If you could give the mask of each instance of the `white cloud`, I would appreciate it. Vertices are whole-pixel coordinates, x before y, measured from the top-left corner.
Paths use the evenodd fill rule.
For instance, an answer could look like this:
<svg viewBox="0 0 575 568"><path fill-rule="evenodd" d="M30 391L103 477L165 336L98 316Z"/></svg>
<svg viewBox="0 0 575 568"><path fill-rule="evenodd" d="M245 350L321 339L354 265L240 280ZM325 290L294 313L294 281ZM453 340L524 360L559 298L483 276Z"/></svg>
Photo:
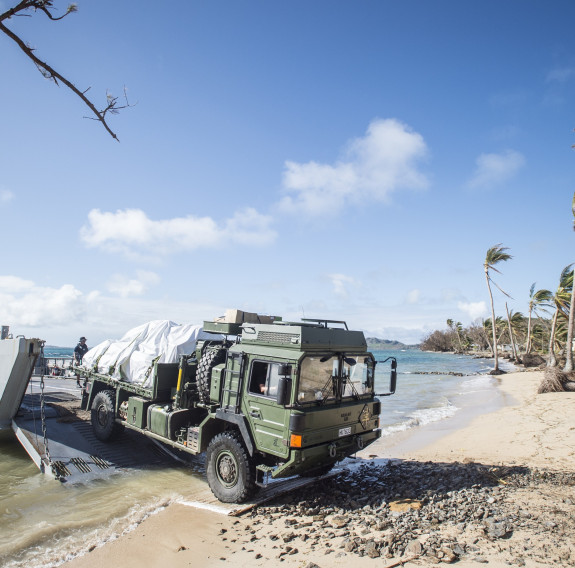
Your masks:
<svg viewBox="0 0 575 568"><path fill-rule="evenodd" d="M352 140L348 145L343 159L333 164L324 164L313 161L301 163L286 160L283 181L284 190L287 195L280 201L279 208L288 213L302 213L309 216L315 216L338 213L346 204L363 203L373 201L386 201L391 193L399 189L425 189L428 185L427 177L418 170L418 162L427 155L427 147L422 136L412 130L406 125L394 119L371 121L364 137Z"/></svg>
<svg viewBox="0 0 575 568"><path fill-rule="evenodd" d="M146 292L150 286L156 285L160 281L160 277L156 273L147 271L138 271L137 278L129 278L123 275L117 274L112 276L107 285L107 289L112 293L123 298L134 296L140 296Z"/></svg>
<svg viewBox="0 0 575 568"><path fill-rule="evenodd" d="M348 297L348 286L354 287L358 286L359 283L352 277L342 274L328 274L327 276L331 282L333 286L333 290L336 295L344 298Z"/></svg>
<svg viewBox="0 0 575 568"><path fill-rule="evenodd" d="M457 304L459 309L468 315L472 321L478 318L483 316L487 313L487 309L486 305L484 301L476 302L461 302L461 301Z"/></svg>
<svg viewBox="0 0 575 568"><path fill-rule="evenodd" d="M7 293L15 292L19 292L25 290L29 290L34 287L34 283L31 281L23 279L19 277L13 276L0 276L0 292L9 292Z"/></svg>
<svg viewBox="0 0 575 568"><path fill-rule="evenodd" d="M272 218L258 213L254 208L246 208L235 213L233 217L219 224L209 217L198 217L190 216L156 221L149 218L144 211L137 209L118 210L114 213L95 209L89 212L87 224L80 230L80 235L85 244L90 247L102 248L112 252L121 252L127 254L167 254L203 248L219 247L234 242L243 245L267 245L275 240L276 232L270 228Z"/></svg>
<svg viewBox="0 0 575 568"><path fill-rule="evenodd" d="M564 83L571 78L575 76L575 68L571 67L554 68L548 73L545 81L549 83L553 82Z"/></svg>
<svg viewBox="0 0 575 568"><path fill-rule="evenodd" d="M11 191L3 189L0 189L0 203L7 203L11 201L14 197L14 195Z"/></svg>
<svg viewBox="0 0 575 568"><path fill-rule="evenodd" d="M59 288L40 287L31 282L10 276L2 276L0 280L0 322L15 327L25 326L34 327L48 327L53 325L70 323L82 317L85 312L85 300L82 293L72 285L66 284Z"/></svg>
<svg viewBox="0 0 575 568"><path fill-rule="evenodd" d="M419 302L421 295L421 291L418 289L414 289L410 291L409 291L407 295L407 303L410 304L416 304Z"/></svg>
<svg viewBox="0 0 575 568"><path fill-rule="evenodd" d="M481 154L476 160L476 168L474 173L467 185L469 188L476 189L489 188L502 183L512 178L526 163L524 156L519 152L511 150L500 153Z"/></svg>

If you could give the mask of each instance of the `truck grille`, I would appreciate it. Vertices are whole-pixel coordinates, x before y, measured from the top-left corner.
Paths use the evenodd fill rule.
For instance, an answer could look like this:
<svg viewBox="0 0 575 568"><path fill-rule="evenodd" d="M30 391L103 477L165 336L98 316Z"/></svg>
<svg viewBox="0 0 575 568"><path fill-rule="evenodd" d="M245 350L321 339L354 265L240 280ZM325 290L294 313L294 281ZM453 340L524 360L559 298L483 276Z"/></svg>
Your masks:
<svg viewBox="0 0 575 568"><path fill-rule="evenodd" d="M257 337L258 341L266 342L271 343L280 343L284 344L299 343L299 334L287 333L276 332L268 331L258 331L258 335Z"/></svg>

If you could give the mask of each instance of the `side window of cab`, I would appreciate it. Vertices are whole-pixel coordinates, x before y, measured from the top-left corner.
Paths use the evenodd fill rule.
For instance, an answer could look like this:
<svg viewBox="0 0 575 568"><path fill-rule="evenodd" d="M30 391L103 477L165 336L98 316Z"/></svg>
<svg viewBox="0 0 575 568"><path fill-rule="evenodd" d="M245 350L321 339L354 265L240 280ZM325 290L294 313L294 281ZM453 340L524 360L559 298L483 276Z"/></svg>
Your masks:
<svg viewBox="0 0 575 568"><path fill-rule="evenodd" d="M254 394L271 397L276 397L278 384L280 376L279 373L279 363L275 363L263 361L254 361L251 366L249 384L249 391Z"/></svg>

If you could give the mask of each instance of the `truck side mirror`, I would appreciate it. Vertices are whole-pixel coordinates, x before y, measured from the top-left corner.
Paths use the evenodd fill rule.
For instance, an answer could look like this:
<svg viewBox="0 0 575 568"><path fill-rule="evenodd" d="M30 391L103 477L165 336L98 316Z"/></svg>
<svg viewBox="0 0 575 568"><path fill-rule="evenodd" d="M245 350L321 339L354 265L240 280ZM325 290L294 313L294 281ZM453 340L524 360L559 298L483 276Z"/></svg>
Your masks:
<svg viewBox="0 0 575 568"><path fill-rule="evenodd" d="M288 376L281 376L278 382L278 386L277 401L278 405L285 406L290 403L291 399L292 381Z"/></svg>
<svg viewBox="0 0 575 568"><path fill-rule="evenodd" d="M397 375L397 361L392 359L391 364L390 385L390 394L394 394L396 389Z"/></svg>
<svg viewBox="0 0 575 568"><path fill-rule="evenodd" d="M287 376L291 375L292 369L291 370L291 365L287 364L281 364L279 365L278 366L278 374L280 377L283 376Z"/></svg>

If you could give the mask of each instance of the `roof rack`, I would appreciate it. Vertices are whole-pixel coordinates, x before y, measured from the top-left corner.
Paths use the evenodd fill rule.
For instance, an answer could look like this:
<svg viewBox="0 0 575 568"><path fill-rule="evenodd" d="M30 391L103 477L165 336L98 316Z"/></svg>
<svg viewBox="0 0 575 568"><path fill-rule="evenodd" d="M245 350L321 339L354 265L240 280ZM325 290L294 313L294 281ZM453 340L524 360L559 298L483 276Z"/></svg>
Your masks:
<svg viewBox="0 0 575 568"><path fill-rule="evenodd" d="M346 322L345 321L337 320L320 319L310 318L302 318L302 321L307 322L315 323L322 326L326 328L327 328L331 327L327 324L343 324L343 325L347 331L349 329Z"/></svg>

